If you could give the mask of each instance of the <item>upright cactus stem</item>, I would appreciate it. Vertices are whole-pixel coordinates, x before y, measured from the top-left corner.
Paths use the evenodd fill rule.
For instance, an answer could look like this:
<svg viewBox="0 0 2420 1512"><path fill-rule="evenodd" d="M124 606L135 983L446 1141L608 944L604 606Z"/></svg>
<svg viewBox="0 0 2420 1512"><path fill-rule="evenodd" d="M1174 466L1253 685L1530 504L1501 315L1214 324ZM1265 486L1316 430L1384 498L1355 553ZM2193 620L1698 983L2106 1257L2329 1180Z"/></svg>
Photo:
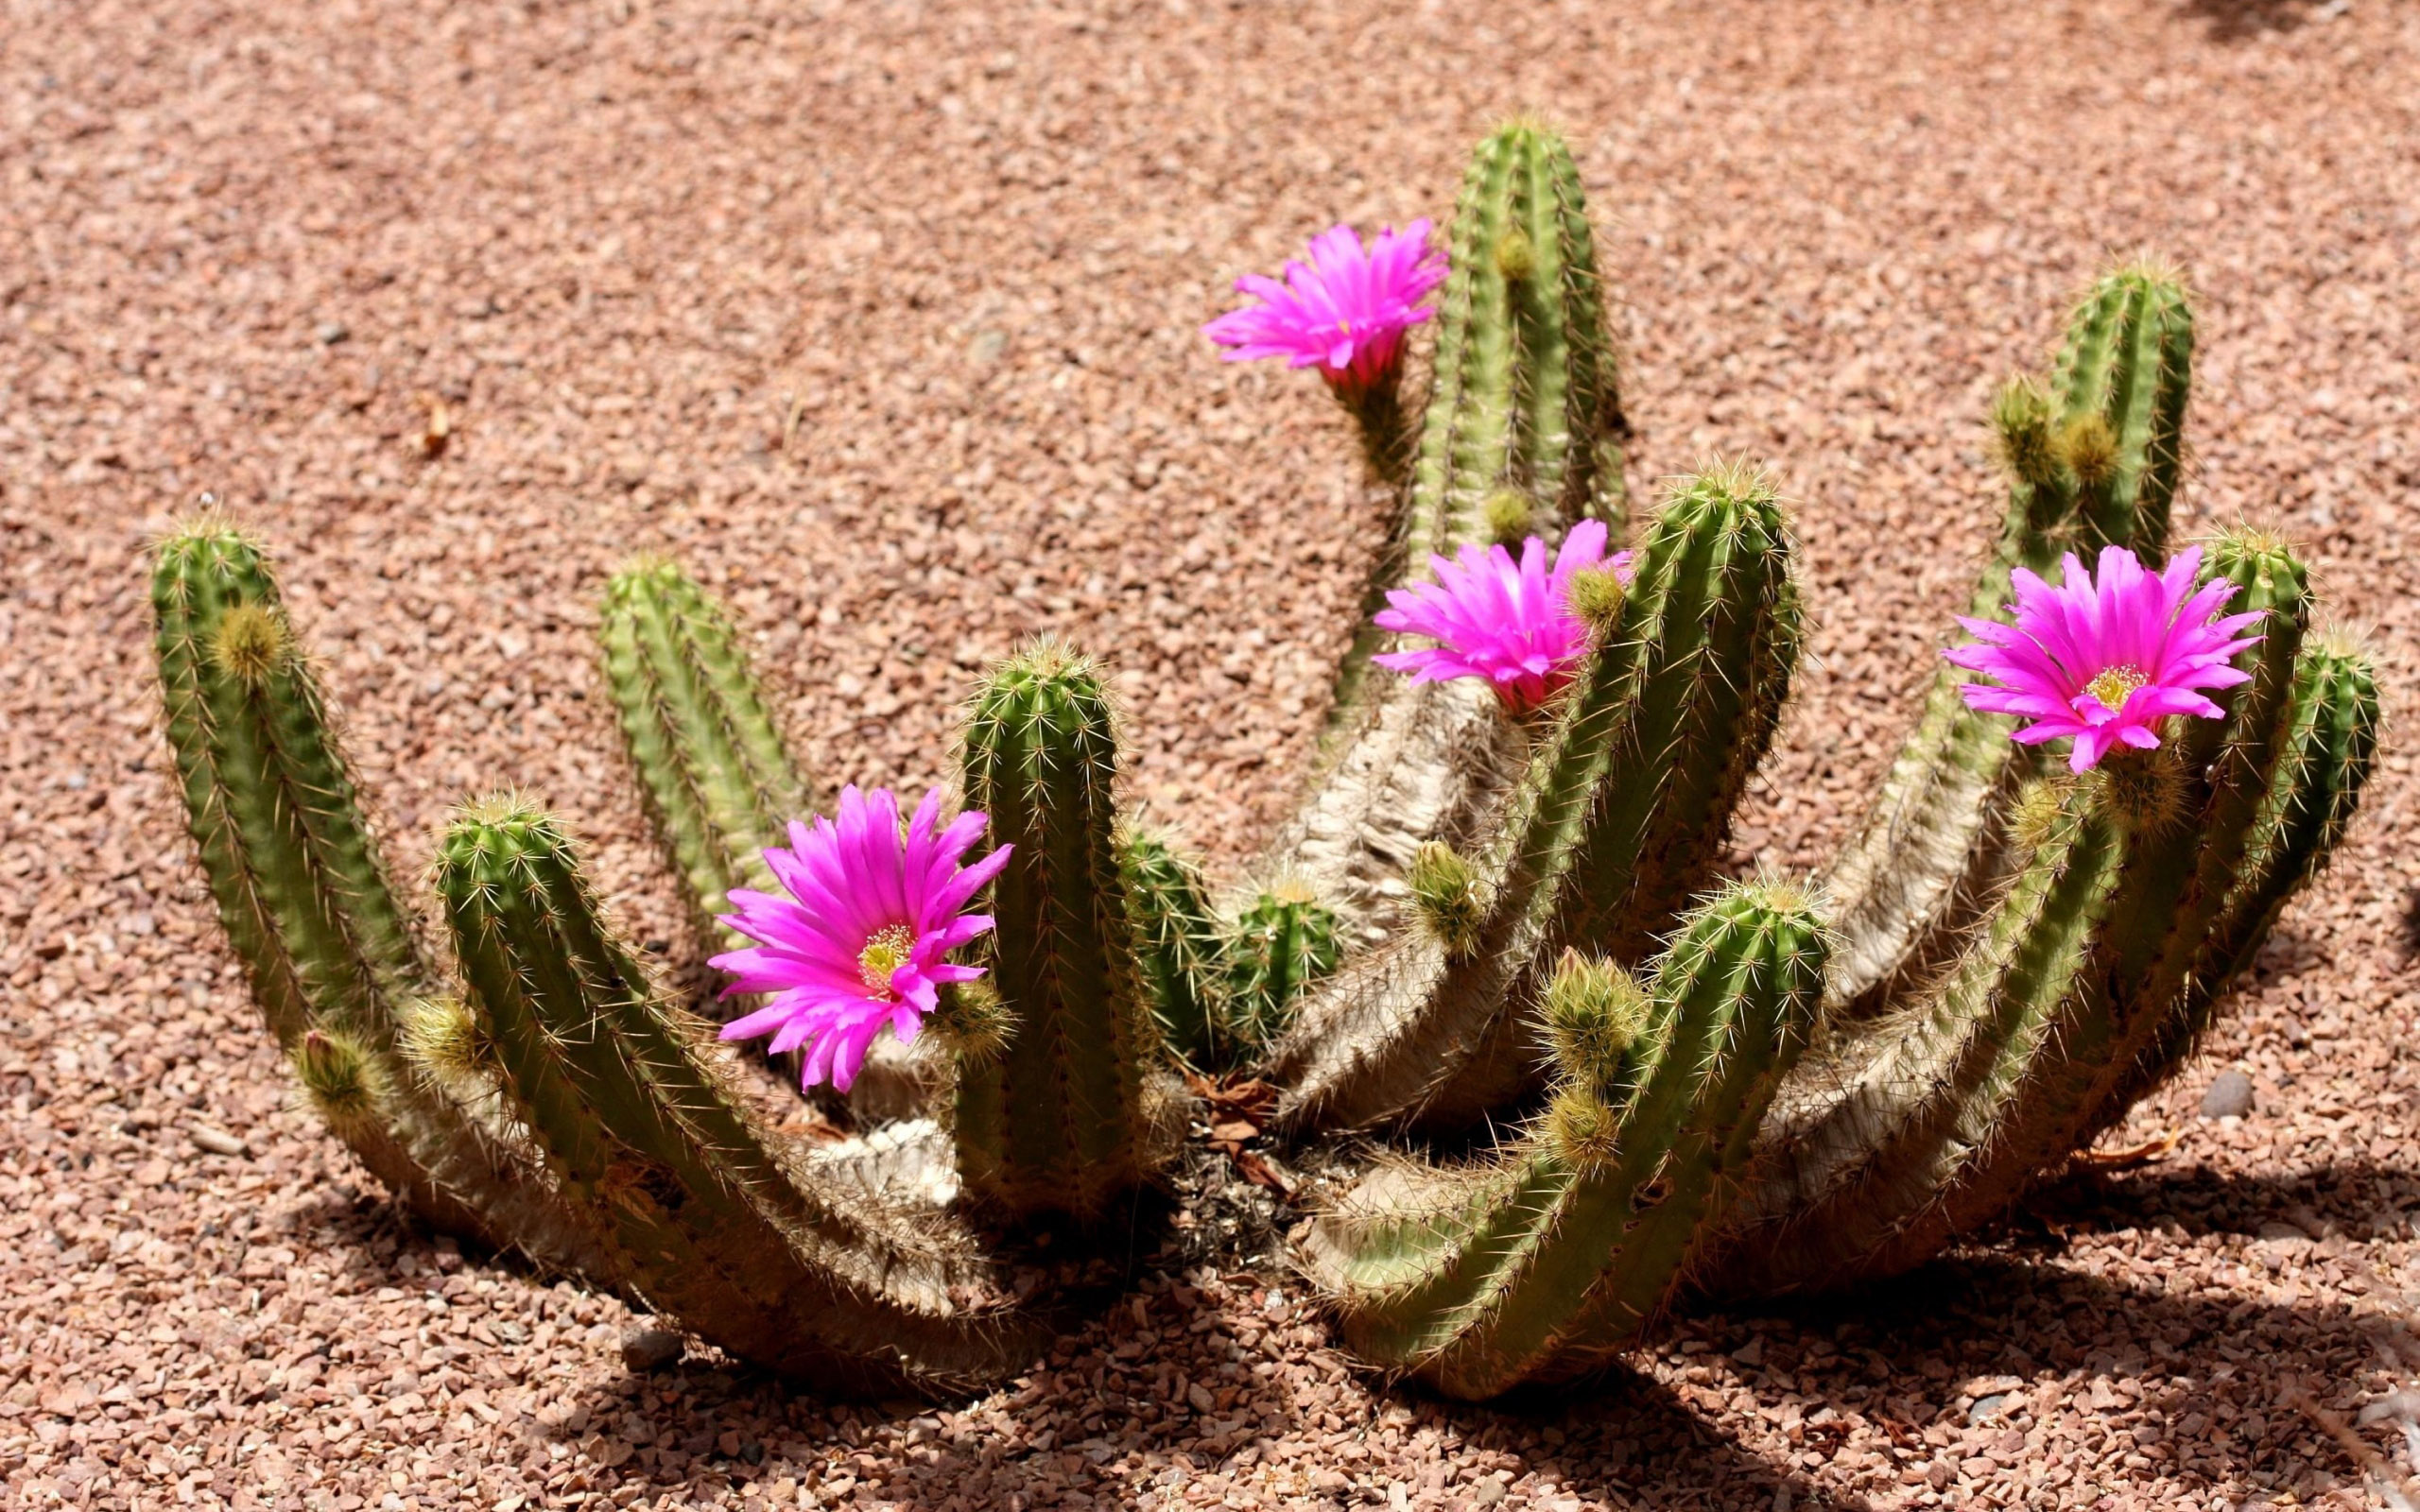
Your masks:
<svg viewBox="0 0 2420 1512"><path fill-rule="evenodd" d="M769 889L774 885L761 850L783 843L786 824L810 811L813 796L783 742L733 627L718 605L672 560L648 558L615 575L608 584L600 627L606 679L652 821L685 887L702 938L744 943L718 924L731 887Z"/></svg>
<svg viewBox="0 0 2420 1512"><path fill-rule="evenodd" d="M1764 1106L1809 1037L1821 994L1825 936L1803 888L1777 883L1731 887L1693 916L1643 994L1619 970L1576 957L1564 960L1547 997L1547 1022L1560 1082L1547 1115L1491 1166L1471 1174L1384 1165L1315 1230L1307 1251L1314 1277L1329 1291L1349 1345L1376 1366L1416 1376L1450 1397L1482 1400L1520 1383L1582 1375L1636 1343L1663 1308L1732 1199Z"/></svg>
<svg viewBox="0 0 2420 1512"><path fill-rule="evenodd" d="M1135 950L1167 1048L1187 1063L1207 1069L1228 1058L1225 945L1198 868L1161 834L1130 831L1118 838L1119 868L1135 933Z"/></svg>
<svg viewBox="0 0 2420 1512"><path fill-rule="evenodd" d="M1968 613L1989 618L2008 600L2014 569L2050 574L2062 551L2122 544L2154 559L2164 551L2172 497L2179 481L2193 340L2190 307L2178 276L2147 263L2115 269L2096 284L2071 318L2049 387L2020 378L2001 389L1990 418L2009 486L2009 504L1998 539L1973 592ZM1945 665L1933 677L1918 722L1898 751L1876 801L1830 870L1827 884L1840 910L1830 1004L1852 1017L1879 1013L1904 991L1935 979L2009 862L2004 817L2019 785L2044 769L2040 757L2011 745L2009 718L1969 710L1959 692L1970 675Z"/></svg>
<svg viewBox="0 0 2420 1512"><path fill-rule="evenodd" d="M1306 1002L1300 1022L1272 1054L1273 1072L1288 1087L1283 1115L1294 1128L1353 1127L1407 1116L1442 1127L1476 1125L1536 1081L1529 1015L1564 950L1577 947L1634 965L1712 879L1736 804L1775 730L1800 643L1799 604L1788 525L1770 480L1747 467L1719 467L1677 484L1642 548L1628 590L1595 593L1596 640L1506 804L1497 828L1468 860L1440 846L1416 853L1408 883L1425 926L1351 962Z"/></svg>
<svg viewBox="0 0 2420 1512"><path fill-rule="evenodd" d="M518 1121L543 1148L565 1195L607 1241L626 1285L649 1306L743 1359L856 1395L959 1391L1002 1378L1025 1365L1042 1340L1032 1322L958 1299L990 1284L984 1268L931 1224L860 1195L852 1209L798 1184L795 1167L747 1111L717 1063L710 1028L654 994L643 968L606 923L558 825L544 814L510 799L468 805L444 834L434 876L450 935L498 1081Z"/></svg>
<svg viewBox="0 0 2420 1512"><path fill-rule="evenodd" d="M1287 878L1262 893L1236 919L1223 949L1229 968L1223 1037L1235 1055L1256 1056L1290 1023L1302 996L1337 968L1340 954L1336 916L1300 882Z"/></svg>
<svg viewBox="0 0 2420 1512"><path fill-rule="evenodd" d="M1157 1174L1183 1130L1181 1095L1157 1065L1162 1044L1146 995L1126 889L1114 842L1119 754L1115 722L1097 667L1063 645L1044 641L994 668L973 703L964 735L962 783L966 805L989 814L992 836L1015 850L993 885L990 984L1014 1024L996 1057L962 1058L958 1071L954 1128L965 1189L979 1204L1014 1222L1051 1212L1088 1223Z"/></svg>
<svg viewBox="0 0 2420 1512"><path fill-rule="evenodd" d="M1628 510L1623 449L1626 434L1594 244L1577 168L1563 140L1536 122L1514 121L1485 139L1470 163L1449 235L1449 274L1439 298L1432 377L1396 538L1382 559L1337 683L1337 704L1313 792L1274 850L1276 860L1338 912L1349 947L1382 939L1401 921L1396 884L1421 843L1467 841L1508 771L1516 739L1479 690L1448 684L1414 684L1373 672L1368 660L1386 640L1368 621L1389 589L1427 575L1429 555L1535 532L1550 537L1578 518L1603 519L1618 539Z"/></svg>
<svg viewBox="0 0 2420 1512"><path fill-rule="evenodd" d="M436 989L437 974L419 951L410 917L396 899L316 678L258 546L222 521L205 516L175 532L159 547L152 590L161 690L192 833L223 927L249 976L253 995L308 1101L378 1180L433 1227L486 1246L521 1248L544 1264L589 1269L595 1249L510 1137L421 1079L397 1049L398 1025L415 1001Z"/></svg>

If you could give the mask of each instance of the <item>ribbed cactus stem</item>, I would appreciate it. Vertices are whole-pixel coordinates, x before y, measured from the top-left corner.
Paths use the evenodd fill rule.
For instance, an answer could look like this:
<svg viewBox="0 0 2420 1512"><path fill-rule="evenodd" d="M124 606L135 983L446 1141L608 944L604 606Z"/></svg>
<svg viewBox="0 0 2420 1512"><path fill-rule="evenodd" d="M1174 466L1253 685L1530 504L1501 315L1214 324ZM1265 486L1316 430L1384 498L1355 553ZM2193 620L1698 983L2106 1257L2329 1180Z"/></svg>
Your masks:
<svg viewBox="0 0 2420 1512"><path fill-rule="evenodd" d="M1040 1341L1031 1325L1001 1311L968 1306L956 1296L989 1285L987 1274L925 1215L891 1210L859 1193L845 1206L797 1183L798 1163L774 1145L735 1091L707 1025L663 999L603 918L560 827L547 816L511 799L468 805L449 827L441 844L434 880L469 997L514 1115L544 1151L562 1191L606 1239L627 1286L650 1307L741 1358L849 1393L952 1392L995 1380L1024 1366Z"/></svg>
<svg viewBox="0 0 2420 1512"><path fill-rule="evenodd" d="M1787 1092L1765 1142L1752 1219L1726 1250L1721 1289L1753 1295L1892 1274L1927 1259L1949 1238L1987 1221L2123 1110L2123 1100L2173 1065L2180 1023L2189 1024L2213 933L2241 892L2267 814L2291 802L2277 792L2296 769L2293 707L2313 686L2299 642L2309 601L2301 570L2280 547L2239 539L2220 542L2210 565L2244 586L2235 607L2267 610L2262 643L2242 654L2252 680L2213 694L2223 721L2173 721L2160 751L2114 753L2083 782L2063 782L2035 806L2057 805L2056 817L2014 828L2020 836L2041 835L1945 987L1898 1024L1831 1046Z"/></svg>
<svg viewBox="0 0 2420 1512"><path fill-rule="evenodd" d="M1998 539L1972 593L1968 613L1988 619L2003 611L2017 567L2048 576L2066 549L2089 556L2101 542L2128 545L2151 560L2162 554L2179 470L2194 329L2186 293L2173 273L2130 265L2099 280L2070 320L2049 389L2021 378L2000 391L1991 421L2009 483L2009 505ZM1933 677L1918 722L1894 758L1878 799L1828 873L1841 935L1829 1000L1834 1010L1857 1016L1881 1011L1904 992L1934 981L2010 863L2004 824L2009 803L2025 780L2045 770L2040 757L2009 742L2010 718L1969 710L1959 690L1972 674L1945 665Z"/></svg>
<svg viewBox="0 0 2420 1512"><path fill-rule="evenodd" d="M1532 530L1550 537L1578 518L1604 519L1617 538L1625 518L1624 426L1594 246L1577 169L1560 137L1533 122L1512 122L1478 146L1465 178L1449 238L1449 274L1439 298L1433 373L1406 504L1337 682L1337 703L1314 790L1273 850L1278 862L1339 911L1350 945L1369 944L1401 922L1396 883L1423 841L1464 842L1500 788L1518 740L1485 690L1466 684L1409 683L1369 665L1386 638L1367 623L1388 589L1429 575L1429 556Z"/></svg>
<svg viewBox="0 0 2420 1512"><path fill-rule="evenodd" d="M1300 1022L1272 1056L1273 1072L1288 1087L1283 1116L1296 1128L1359 1126L1409 1114L1440 1126L1475 1123L1534 1083L1538 1074L1526 1017L1564 949L1575 947L1635 964L1712 879L1736 802L1772 739L1798 650L1799 614L1788 525L1769 480L1746 468L1720 468L1678 483L1638 554L1634 581L1603 606L1610 614L1507 802L1498 829L1476 852L1451 919L1438 910L1437 852L1414 860L1409 888L1427 924L1352 961L1306 1003Z"/></svg>
<svg viewBox="0 0 2420 1512"><path fill-rule="evenodd" d="M1119 1198L1150 1178L1170 1154L1182 1108L1157 1063L1163 1048L1148 1001L1115 840L1119 754L1115 721L1097 666L1060 644L1044 642L1018 653L990 673L970 710L963 739L962 783L966 807L990 815L990 835L1015 850L992 887L989 982L1015 1024L995 1059L959 1067L954 1128L962 1176L971 1197L1011 1221L1055 1212L1083 1222L1102 1217Z"/></svg>
<svg viewBox="0 0 2420 1512"><path fill-rule="evenodd" d="M702 937L731 949L749 943L717 923L732 886L770 889L775 885L761 856L765 847L783 844L786 824L809 813L813 797L779 733L735 630L718 604L673 561L648 558L615 575L608 583L600 629L607 683L659 837L683 880Z"/></svg>
<svg viewBox="0 0 2420 1512"><path fill-rule="evenodd" d="M644 558L614 576L608 583L599 629L605 677L652 826L680 880L700 939L715 951L744 949L756 943L721 924L732 887L779 890L762 853L767 847L786 844L786 826L808 816L814 801L810 786L787 749L730 618L714 596L668 558ZM885 1034L875 1040L844 1103L859 1118L910 1117L921 1108L925 1092L908 1049Z"/></svg>
<svg viewBox="0 0 2420 1512"><path fill-rule="evenodd" d="M1118 861L1135 933L1135 949L1155 1013L1169 1049L1190 1064L1207 1069L1225 1058L1226 966L1222 935L1199 868L1165 836L1146 832L1129 832L1118 839Z"/></svg>
<svg viewBox="0 0 2420 1512"><path fill-rule="evenodd" d="M1385 1167L1319 1227L1308 1249L1314 1274L1330 1292L1349 1344L1380 1366L1416 1375L1448 1396L1479 1400L1522 1383L1580 1375L1636 1342L1660 1311L1732 1198L1757 1119L1812 1028L1821 992L1824 935L1804 891L1788 884L1735 885L1694 914L1642 995L1617 969L1567 959L1547 1000L1561 1081L1547 1116L1489 1170L1452 1174Z"/></svg>
<svg viewBox="0 0 2420 1512"><path fill-rule="evenodd" d="M311 1102L374 1176L435 1228L485 1245L522 1248L544 1264L594 1268L594 1248L511 1141L420 1079L396 1050L397 1024L408 1005L433 989L436 975L417 948L410 919L395 897L313 669L291 626L272 574L256 544L222 521L206 517L182 528L160 546L152 587L161 689L191 830L222 925L251 982L254 998Z"/></svg>
<svg viewBox="0 0 2420 1512"><path fill-rule="evenodd" d="M1256 1055L1290 1024L1303 994L1336 969L1340 954L1336 916L1301 883L1288 878L1262 892L1237 916L1223 947L1228 970L1223 1038L1240 1056Z"/></svg>

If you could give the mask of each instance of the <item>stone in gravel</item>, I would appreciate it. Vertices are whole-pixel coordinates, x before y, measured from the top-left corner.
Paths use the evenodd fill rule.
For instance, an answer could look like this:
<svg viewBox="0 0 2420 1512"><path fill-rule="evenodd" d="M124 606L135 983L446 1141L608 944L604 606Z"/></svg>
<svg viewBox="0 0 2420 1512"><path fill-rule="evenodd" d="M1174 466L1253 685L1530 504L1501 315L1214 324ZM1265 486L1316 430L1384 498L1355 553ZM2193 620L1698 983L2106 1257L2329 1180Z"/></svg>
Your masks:
<svg viewBox="0 0 2420 1512"><path fill-rule="evenodd" d="M243 1157L250 1153L247 1145L241 1138L216 1126L205 1124L197 1124L190 1128L189 1136L193 1144L205 1152L227 1157Z"/></svg>
<svg viewBox="0 0 2420 1512"><path fill-rule="evenodd" d="M2254 1106L2254 1090L2250 1078L2240 1071L2229 1070L2217 1076L2205 1092L2201 1105L2203 1116L2209 1119L2248 1116Z"/></svg>
<svg viewBox="0 0 2420 1512"><path fill-rule="evenodd" d="M1979 1424L1999 1416L2005 1409L2008 1399L2006 1393L1996 1393L1976 1400L1967 1411L1967 1419L1970 1424Z"/></svg>
<svg viewBox="0 0 2420 1512"><path fill-rule="evenodd" d="M678 1361L683 1353L685 1346L682 1335L673 1331L650 1325L633 1325L624 1332L620 1345L623 1361L631 1373L645 1374L666 1367Z"/></svg>

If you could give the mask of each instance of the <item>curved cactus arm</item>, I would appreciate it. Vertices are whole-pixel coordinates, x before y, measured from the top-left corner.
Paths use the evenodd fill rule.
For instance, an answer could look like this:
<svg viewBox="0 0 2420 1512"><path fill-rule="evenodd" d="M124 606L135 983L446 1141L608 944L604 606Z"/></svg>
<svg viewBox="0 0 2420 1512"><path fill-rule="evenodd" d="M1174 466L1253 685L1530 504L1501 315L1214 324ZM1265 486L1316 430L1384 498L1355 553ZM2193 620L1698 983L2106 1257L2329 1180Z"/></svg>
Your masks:
<svg viewBox="0 0 2420 1512"><path fill-rule="evenodd" d="M357 800L355 784L313 670L292 629L272 572L257 545L223 521L202 518L182 528L160 545L152 586L161 691L191 829L222 926L246 971L254 998L309 1101L378 1179L434 1228L495 1247L518 1247L541 1263L613 1279L586 1233L555 1198L527 1151L420 1074L398 1047L399 1027L440 979L423 955Z"/></svg>
<svg viewBox="0 0 2420 1512"><path fill-rule="evenodd" d="M1746 469L1718 469L1680 483L1649 535L1628 593L1595 606L1602 619L1591 651L1510 799L1499 829L1443 898L1430 898L1443 852L1432 848L1410 885L1425 926L1355 959L1306 1002L1298 1023L1271 1055L1272 1074L1288 1088L1282 1116L1296 1129L1358 1126L1409 1114L1440 1125L1470 1125L1519 1095L1539 1076L1525 1014L1564 950L1577 947L1635 965L1712 878L1735 804L1771 741L1796 657L1800 617L1787 524L1769 481Z"/></svg>
<svg viewBox="0 0 2420 1512"><path fill-rule="evenodd" d="M720 950L743 949L754 943L719 923L731 888L777 889L763 850L786 843L786 824L804 818L814 803L812 789L786 747L729 617L713 596L671 560L651 558L633 564L609 580L599 630L605 677L652 825L683 887L700 939ZM928 1092L910 1050L885 1034L876 1039L850 1092L821 1094L862 1119L910 1117L922 1109Z"/></svg>
<svg viewBox="0 0 2420 1512"><path fill-rule="evenodd" d="M975 699L963 737L962 783L966 804L989 814L992 837L1015 849L993 885L989 987L1009 1024L1004 1044L992 1056L959 1055L953 1131L969 1197L1012 1221L1052 1212L1089 1222L1157 1174L1182 1134L1182 1093L1159 1065L1163 1046L1147 998L1126 892L1114 844L1118 741L1108 696L1096 664L1055 643L1043 641L994 669Z"/></svg>
<svg viewBox="0 0 2420 1512"><path fill-rule="evenodd" d="M2308 598L2300 569L2280 549L2222 541L2211 564L2246 586L2239 605L2270 610L2261 644L2246 652L2252 680L2213 696L2227 714L2173 733L2174 748L2108 761L2086 782L2038 785L2015 824L2029 856L1945 988L1902 1020L1827 1047L1793 1078L1762 1142L1759 1185L1717 1272L1725 1294L1754 1295L1893 1274L1927 1260L1954 1236L1988 1221L2118 1114L2149 1068L2173 1053L2176 1024L2197 1013L2194 973L2232 900L2243 898L2265 814L2333 807L2325 791L2302 800L2279 786L2308 781L2293 750L2294 708L2331 678L2325 658L2300 648ZM2338 770L2325 787L2358 788L2360 772Z"/></svg>
<svg viewBox="0 0 2420 1512"><path fill-rule="evenodd" d="M604 1238L629 1288L666 1316L743 1359L841 1391L957 1393L998 1380L1028 1365L1045 1340L1036 1324L999 1306L969 1305L959 1297L995 1289L971 1241L942 1228L938 1217L887 1206L875 1193L836 1182L832 1197L800 1180L805 1163L775 1144L745 1108L716 1057L711 1027L662 999L605 919L559 826L547 816L510 799L468 805L447 829L434 880L493 1078L554 1172L562 1193Z"/></svg>
<svg viewBox="0 0 2420 1512"><path fill-rule="evenodd" d="M1732 1198L1757 1119L1810 1032L1821 993L1824 933L1800 888L1768 884L1731 887L1693 916L1643 994L1618 969L1569 958L1550 989L1547 1015L1562 1080L1546 1118L1487 1171L1448 1177L1386 1167L1313 1230L1307 1260L1340 1313L1347 1344L1376 1365L1417 1376L1451 1397L1481 1400L1523 1383L1582 1374L1640 1339Z"/></svg>
<svg viewBox="0 0 2420 1512"><path fill-rule="evenodd" d="M1969 613L1989 618L2007 601L2015 568L2048 573L2062 551L2123 543L2151 558L2164 549L2189 387L2194 325L2185 290L2173 273L2135 264L2099 280L2071 319L2048 391L2023 378L2003 388L1991 418L2010 480L2010 505L1995 547L1975 587ZM2010 743L2008 717L1971 711L1959 692L1971 674L1945 665L1932 678L1918 722L1894 758L1877 799L1827 874L1841 932L1828 1004L1836 1014L1862 1016L1883 1010L1938 977L2009 864L2005 820L2016 789L2046 770L2039 757Z"/></svg>
<svg viewBox="0 0 2420 1512"><path fill-rule="evenodd" d="M1623 421L1595 251L1576 167L1562 139L1534 122L1512 122L1481 142L1467 171L1450 233L1449 274L1440 298L1432 377L1406 499L1337 679L1335 706L1311 794L1272 848L1273 869L1297 876L1340 914L1350 947L1382 938L1399 919L1392 887L1423 841L1463 842L1508 779L1518 741L1485 691L1464 684L1414 683L1376 673L1368 661L1387 638L1369 622L1387 590L1427 572L1428 556L1533 530L1549 535L1577 517L1602 518L1617 537L1624 522Z"/></svg>

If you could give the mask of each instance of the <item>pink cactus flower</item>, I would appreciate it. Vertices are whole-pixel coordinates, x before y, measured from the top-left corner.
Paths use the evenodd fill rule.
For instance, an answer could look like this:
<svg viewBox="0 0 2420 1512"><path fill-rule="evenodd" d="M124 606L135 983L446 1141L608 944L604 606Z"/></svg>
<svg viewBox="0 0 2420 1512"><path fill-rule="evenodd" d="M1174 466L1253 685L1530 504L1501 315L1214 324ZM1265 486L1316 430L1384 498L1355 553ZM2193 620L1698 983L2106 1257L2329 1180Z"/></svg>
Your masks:
<svg viewBox="0 0 2420 1512"><path fill-rule="evenodd" d="M2096 766L2116 745L2149 750L2160 745L2157 723L2172 715L2221 718L2223 710L2197 690L2231 687L2249 679L2231 660L2262 638L2238 634L2263 617L2259 611L2217 617L2238 588L2222 577L2195 588L2202 557L2199 547L2185 550L2155 575L2124 548L2109 545L2089 576L2075 554L2064 557L2062 584L2054 587L2025 568L2015 570L2014 625L1960 617L1960 623L1982 644L1961 645L1944 653L1950 662L1996 679L1996 684L1968 683L1962 691L1970 708L2031 719L2013 737L2027 745L2073 736L2070 769L2079 773Z"/></svg>
<svg viewBox="0 0 2420 1512"><path fill-rule="evenodd" d="M801 1079L808 1087L827 1079L844 1093L854 1084L875 1034L887 1024L900 1043L912 1042L925 1014L935 1011L939 985L977 980L982 969L946 963L945 954L994 928L993 917L963 912L975 896L1004 866L1014 848L1002 845L969 867L959 864L989 823L983 813L963 813L937 833L940 794L927 793L903 833L897 798L884 787L866 793L850 784L840 794L838 817L789 824L790 848L769 848L763 855L789 897L735 888L728 897L736 910L720 920L760 944L716 956L710 964L734 975L723 995L774 994L768 1005L723 1026L719 1037L730 1041L771 1033L774 1053L806 1046Z"/></svg>
<svg viewBox="0 0 2420 1512"><path fill-rule="evenodd" d="M1445 260L1427 245L1432 225L1423 217L1401 231L1383 230L1366 249L1350 228L1340 224L1311 239L1309 263L1288 261L1283 281L1248 273L1235 286L1261 302L1222 315L1201 328L1231 362L1284 356L1293 368L1316 366L1338 395L1351 403L1374 388L1392 387L1399 374L1403 334L1432 313L1418 304L1446 275Z"/></svg>
<svg viewBox="0 0 2420 1512"><path fill-rule="evenodd" d="M1535 710L1568 683L1590 641L1588 627L1567 603L1571 581L1581 570L1608 565L1627 585L1633 570L1630 551L1605 558L1606 527L1601 521L1584 520L1572 526L1547 570L1546 542L1533 535L1525 541L1518 563L1503 546L1464 545L1454 561L1433 554L1429 560L1437 581L1388 592L1389 608L1374 616L1379 628L1436 639L1435 647L1377 655L1374 662L1426 681L1469 677L1487 679L1514 713Z"/></svg>

